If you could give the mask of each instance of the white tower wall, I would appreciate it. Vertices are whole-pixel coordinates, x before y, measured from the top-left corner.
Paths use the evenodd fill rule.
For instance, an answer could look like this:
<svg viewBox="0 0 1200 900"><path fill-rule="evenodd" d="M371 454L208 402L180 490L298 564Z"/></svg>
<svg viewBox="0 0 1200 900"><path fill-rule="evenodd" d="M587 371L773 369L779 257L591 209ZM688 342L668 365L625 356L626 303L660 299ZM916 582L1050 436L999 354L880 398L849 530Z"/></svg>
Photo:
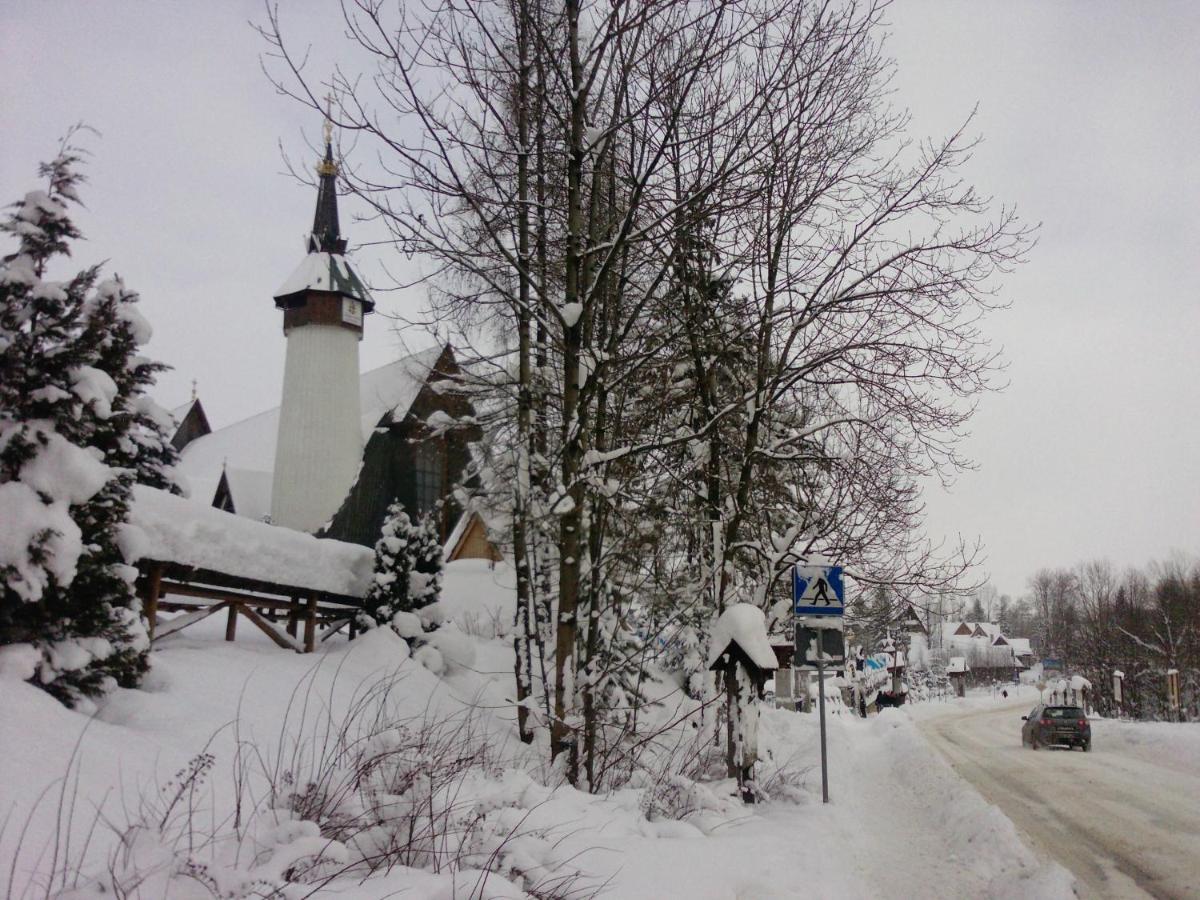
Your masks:
<svg viewBox="0 0 1200 900"><path fill-rule="evenodd" d="M356 479L363 452L359 390L358 330L335 325L304 324L288 331L284 381L273 481L271 515L274 524L312 533L326 523L340 507Z"/></svg>

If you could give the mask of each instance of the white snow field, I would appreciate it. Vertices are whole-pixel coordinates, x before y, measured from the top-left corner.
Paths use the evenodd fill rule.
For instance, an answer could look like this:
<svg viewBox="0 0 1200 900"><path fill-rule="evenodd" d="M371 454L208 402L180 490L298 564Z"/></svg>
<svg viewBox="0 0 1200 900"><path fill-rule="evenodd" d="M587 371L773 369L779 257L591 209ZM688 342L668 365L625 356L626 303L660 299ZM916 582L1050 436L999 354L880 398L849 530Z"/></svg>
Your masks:
<svg viewBox="0 0 1200 900"><path fill-rule="evenodd" d="M349 710L359 710L356 729L382 709L389 727L368 732L368 748L409 747L384 775L414 778L406 796L391 782L350 798L339 795L335 815L364 814L362 802L411 822L423 821L411 802L421 779L436 781L463 748L486 746L489 760L448 783L453 799L435 798L451 827L418 853L369 873L353 866L315 891L318 896L375 900L382 897L457 898L524 897L553 886L571 897L718 899L795 897L1072 898L1072 874L1022 844L1012 823L931 751L907 710L890 710L866 720L844 715L830 717L830 805L821 804L816 717L767 709L760 727L761 776L771 800L749 808L736 799L734 783L695 784L665 771L603 797L572 790L516 740L511 703L511 646L503 634L511 617L511 570L466 560L448 567L442 604L475 653L450 653L441 677L421 665L398 636L378 629L351 643L339 637L308 656L282 651L250 630L234 644L221 641L221 626L206 621L160 642L144 690L116 692L90 717L67 710L43 693L12 678L0 684L0 897L110 897L118 881L129 898L313 897L312 881L398 838L382 824L339 842L329 838L304 811L337 792L345 760L328 747ZM411 742L425 724L449 717L456 724L421 747ZM975 711L970 700L940 710L949 715ZM273 774L277 795L265 789Z"/></svg>
<svg viewBox="0 0 1200 900"><path fill-rule="evenodd" d="M1033 751L1021 746L1021 718L1037 703L1037 689L1026 685L1003 701L983 696L969 697L951 709L934 704L910 709L928 739L962 775L1016 824L1020 833L1042 858L1056 860L1073 871L1080 896L1111 898L1200 898L1200 724L1137 723L1091 718L1092 751L1049 748Z"/></svg>

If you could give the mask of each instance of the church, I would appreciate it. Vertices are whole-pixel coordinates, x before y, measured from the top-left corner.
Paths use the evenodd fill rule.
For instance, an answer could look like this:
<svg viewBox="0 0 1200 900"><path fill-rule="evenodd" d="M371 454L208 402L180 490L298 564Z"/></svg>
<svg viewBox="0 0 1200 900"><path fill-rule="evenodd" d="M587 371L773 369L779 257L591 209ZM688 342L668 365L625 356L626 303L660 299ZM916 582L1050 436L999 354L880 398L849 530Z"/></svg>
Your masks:
<svg viewBox="0 0 1200 900"><path fill-rule="evenodd" d="M426 349L365 373L359 371L359 343L376 304L346 255L347 242L340 231L331 128L326 122L324 159L319 163L316 208L304 258L275 293L274 304L281 311L286 350L282 397L279 406L214 431L198 397L173 412L177 426L172 441L180 456L179 471L193 498L237 515L316 535L371 547L377 541L389 504L398 498L412 518L435 514L448 558L500 558L477 514L465 515L452 490L469 478L470 444L481 437L470 402L457 387L461 371L449 345Z"/></svg>

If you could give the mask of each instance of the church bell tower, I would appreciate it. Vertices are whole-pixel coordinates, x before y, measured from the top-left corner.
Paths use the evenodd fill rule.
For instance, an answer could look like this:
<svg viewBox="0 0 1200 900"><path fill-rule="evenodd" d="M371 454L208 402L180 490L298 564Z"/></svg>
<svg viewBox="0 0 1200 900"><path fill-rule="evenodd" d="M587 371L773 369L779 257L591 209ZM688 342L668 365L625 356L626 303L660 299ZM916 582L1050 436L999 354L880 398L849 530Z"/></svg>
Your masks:
<svg viewBox="0 0 1200 900"><path fill-rule="evenodd" d="M338 509L354 483L361 462L363 445L359 391L359 342L362 338L364 318L375 307L370 295L345 256L346 242L340 235L336 191L337 166L332 155L332 125L327 118L324 131L325 153L317 168L319 183L316 209L306 257L274 296L275 306L283 311L283 327L287 345L271 501L272 523L307 532L319 530Z"/></svg>

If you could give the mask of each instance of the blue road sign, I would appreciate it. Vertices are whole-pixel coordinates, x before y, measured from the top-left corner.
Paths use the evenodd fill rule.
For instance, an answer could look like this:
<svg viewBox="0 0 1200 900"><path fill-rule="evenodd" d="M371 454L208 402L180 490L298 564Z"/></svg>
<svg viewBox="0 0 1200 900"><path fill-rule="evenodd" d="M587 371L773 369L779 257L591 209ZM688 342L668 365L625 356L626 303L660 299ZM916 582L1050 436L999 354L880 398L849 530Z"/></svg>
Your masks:
<svg viewBox="0 0 1200 900"><path fill-rule="evenodd" d="M798 616L842 616L844 612L844 593L843 570L841 566L809 566L796 564L793 571L793 592L794 614Z"/></svg>

